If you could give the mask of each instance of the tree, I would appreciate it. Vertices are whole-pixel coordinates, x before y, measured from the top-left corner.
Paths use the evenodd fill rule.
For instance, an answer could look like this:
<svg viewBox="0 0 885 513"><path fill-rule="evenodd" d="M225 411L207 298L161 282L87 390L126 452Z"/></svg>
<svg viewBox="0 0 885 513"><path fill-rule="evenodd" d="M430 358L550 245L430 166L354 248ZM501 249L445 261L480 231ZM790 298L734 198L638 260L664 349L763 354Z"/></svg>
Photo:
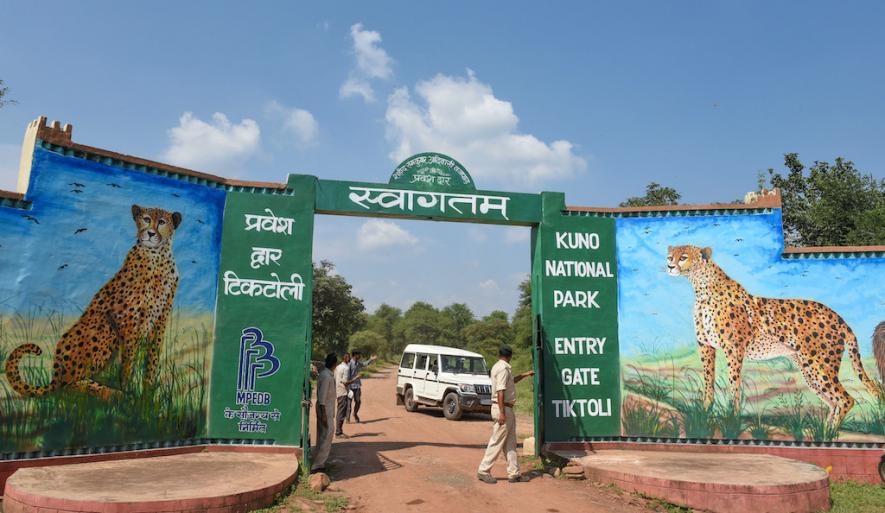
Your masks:
<svg viewBox="0 0 885 513"><path fill-rule="evenodd" d="M4 85L4 81L0 79L0 108L4 107L4 106L16 103L14 100L8 99L9 87Z"/></svg>
<svg viewBox="0 0 885 513"><path fill-rule="evenodd" d="M464 337L467 343L467 349L482 354L488 359L493 360L497 358L497 349L503 344L510 344L513 337L512 331L506 317L506 313L499 311L495 311L490 314L479 321L474 322L464 329Z"/></svg>
<svg viewBox="0 0 885 513"><path fill-rule="evenodd" d="M395 334L403 339L405 343L430 344L439 344L442 337L443 332L441 328L441 317L439 311L434 307L428 303L419 301L415 303L404 313L403 318L395 325Z"/></svg>
<svg viewBox="0 0 885 513"><path fill-rule="evenodd" d="M440 343L452 347L464 348L466 344L463 335L463 330L475 320L474 314L466 304L462 303L455 303L444 308L440 311L441 329L442 330Z"/></svg>
<svg viewBox="0 0 885 513"><path fill-rule="evenodd" d="M788 171L784 176L772 169L768 170L771 187L780 189L783 203L783 222L786 241L790 245L809 246L873 245L885 243L885 180L878 181L870 174L864 174L856 169L853 162L839 157L832 165L823 161L817 161L807 170L795 152L784 156L784 164Z"/></svg>
<svg viewBox="0 0 885 513"><path fill-rule="evenodd" d="M519 284L520 298L515 312L512 321L513 343L516 348L526 350L531 348L533 332L531 294L531 280L527 277Z"/></svg>
<svg viewBox="0 0 885 513"><path fill-rule="evenodd" d="M333 262L322 260L319 265L313 264L313 296L312 349L314 354L322 356L329 352L343 353L346 349L351 335L364 327L365 321L363 300L352 295L352 286L340 275L335 272Z"/></svg>
<svg viewBox="0 0 885 513"><path fill-rule="evenodd" d="M352 334L349 339L349 349L352 350L358 349L364 354L370 355L383 354L387 346L387 342L384 337L373 331L369 330L361 330Z"/></svg>
<svg viewBox="0 0 885 513"><path fill-rule="evenodd" d="M625 207L657 206L662 205L676 205L681 196L674 188L663 186L655 182L647 184L645 197L630 197L618 206Z"/></svg>
<svg viewBox="0 0 885 513"><path fill-rule="evenodd" d="M402 351L404 345L401 338L396 335L395 327L402 317L401 310L386 304L382 304L376 309L375 313L369 317L367 325L368 329L380 335L384 340L384 345L377 352L386 356L398 356L398 353Z"/></svg>

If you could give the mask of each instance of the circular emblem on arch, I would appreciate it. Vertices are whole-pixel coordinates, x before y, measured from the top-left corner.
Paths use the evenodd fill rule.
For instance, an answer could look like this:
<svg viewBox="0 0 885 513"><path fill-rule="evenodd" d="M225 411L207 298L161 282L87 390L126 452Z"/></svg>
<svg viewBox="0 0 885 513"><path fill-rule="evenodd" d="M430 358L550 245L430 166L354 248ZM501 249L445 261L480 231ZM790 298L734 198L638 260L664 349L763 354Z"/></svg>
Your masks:
<svg viewBox="0 0 885 513"><path fill-rule="evenodd" d="M433 191L475 191L476 188L472 178L463 165L451 157L438 153L429 152L415 155L410 157L399 164L390 178L389 184L404 186L414 189Z"/></svg>

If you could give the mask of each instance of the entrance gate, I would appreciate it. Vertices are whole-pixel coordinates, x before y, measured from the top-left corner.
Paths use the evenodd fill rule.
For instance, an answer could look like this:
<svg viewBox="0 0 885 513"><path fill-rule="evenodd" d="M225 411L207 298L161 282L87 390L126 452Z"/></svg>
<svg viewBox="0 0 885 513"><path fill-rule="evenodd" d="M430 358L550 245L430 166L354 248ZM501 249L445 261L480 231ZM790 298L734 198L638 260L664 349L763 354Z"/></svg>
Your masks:
<svg viewBox="0 0 885 513"><path fill-rule="evenodd" d="M614 220L610 218L569 216L563 193L532 194L477 190L467 170L454 159L434 152L412 156L397 167L387 184L323 180L309 175L289 175L287 195L256 195L243 192L228 192L223 223L215 345L212 369L209 437L308 446L307 412L299 405L310 393L313 216L321 214L511 225L531 227L531 266L536 444L593 436L616 436L620 434L620 393L617 312L618 296Z"/></svg>

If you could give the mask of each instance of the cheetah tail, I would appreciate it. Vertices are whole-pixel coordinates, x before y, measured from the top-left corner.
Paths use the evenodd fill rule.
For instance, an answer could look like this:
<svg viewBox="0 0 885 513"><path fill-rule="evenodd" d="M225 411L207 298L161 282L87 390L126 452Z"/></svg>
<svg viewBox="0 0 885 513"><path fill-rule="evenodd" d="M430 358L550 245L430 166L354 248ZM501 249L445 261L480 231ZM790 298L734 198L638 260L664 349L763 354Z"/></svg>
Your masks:
<svg viewBox="0 0 885 513"><path fill-rule="evenodd" d="M22 378L19 367L20 360L27 354L32 354L38 356L42 354L42 349L36 345L31 343L26 343L14 349L7 359L5 367L5 372L8 380L11 386L15 391L24 396L42 396L55 390L58 386L57 382L54 378L48 385L42 386L36 386L26 383Z"/></svg>
<svg viewBox="0 0 885 513"><path fill-rule="evenodd" d="M872 380L868 376L863 367L860 353L856 336L849 332L846 338L846 349L852 364L853 369L872 396L881 400L885 400L885 390Z"/></svg>

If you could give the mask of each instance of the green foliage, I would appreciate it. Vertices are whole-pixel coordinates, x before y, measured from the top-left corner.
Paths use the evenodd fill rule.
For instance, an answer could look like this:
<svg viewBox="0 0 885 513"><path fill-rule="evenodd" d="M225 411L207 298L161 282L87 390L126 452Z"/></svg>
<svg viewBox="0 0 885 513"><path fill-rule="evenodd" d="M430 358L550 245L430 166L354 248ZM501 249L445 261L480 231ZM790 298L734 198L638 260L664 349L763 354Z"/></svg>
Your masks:
<svg viewBox="0 0 885 513"><path fill-rule="evenodd" d="M371 330L361 330L351 335L349 339L349 350L359 349L363 354L370 355L374 355L383 354L387 347L386 341L384 337Z"/></svg>
<svg viewBox="0 0 885 513"><path fill-rule="evenodd" d="M885 513L885 486L878 484L863 484L852 481L830 482L830 495L832 503L831 513Z"/></svg>
<svg viewBox="0 0 885 513"><path fill-rule="evenodd" d="M671 205L677 204L681 196L674 188L663 186L655 182L650 182L646 187L646 195L639 197L630 197L625 201L620 203L620 207L635 207L648 206Z"/></svg>
<svg viewBox="0 0 885 513"><path fill-rule="evenodd" d="M439 311L429 303L419 301L413 304L404 314L402 319L396 324L395 329L396 335L404 339L406 344L412 343L425 344L438 344L442 339L445 332L442 328Z"/></svg>
<svg viewBox="0 0 885 513"><path fill-rule="evenodd" d="M800 441L804 440L807 423L807 418L804 413L807 407L801 390L796 390L793 394L783 394L778 400L778 407L779 411L774 415L773 424L781 428L795 440Z"/></svg>
<svg viewBox="0 0 885 513"><path fill-rule="evenodd" d="M484 355L488 361L497 359L497 350L503 344L511 344L513 337L512 330L504 312L496 311L482 319L471 324L463 330L463 334L467 349Z"/></svg>
<svg viewBox="0 0 885 513"><path fill-rule="evenodd" d="M719 430L721 438L726 439L737 439L748 429L748 425L743 418L740 411L736 410L730 401L718 404L715 408L715 424Z"/></svg>
<svg viewBox="0 0 885 513"><path fill-rule="evenodd" d="M318 265L314 264L313 269L314 288L313 293L312 354L322 356L331 352L342 353L346 350L351 335L364 327L366 320L363 315L364 309L363 300L352 295L352 287L344 277L334 272L334 263L324 260Z"/></svg>
<svg viewBox="0 0 885 513"><path fill-rule="evenodd" d="M623 405L622 412L622 423L626 433L635 436L648 436L674 438L679 436L680 428L678 416L666 410L658 402L653 402L647 405L639 401L632 401Z"/></svg>
<svg viewBox="0 0 885 513"><path fill-rule="evenodd" d="M872 245L885 244L885 180L877 180L870 174L864 174L855 167L852 161L838 157L833 164L823 161L816 161L807 171L796 153L785 154L784 164L787 169L786 176L768 169L770 185L780 190L783 203L783 223L787 242L794 245L807 246Z"/></svg>

